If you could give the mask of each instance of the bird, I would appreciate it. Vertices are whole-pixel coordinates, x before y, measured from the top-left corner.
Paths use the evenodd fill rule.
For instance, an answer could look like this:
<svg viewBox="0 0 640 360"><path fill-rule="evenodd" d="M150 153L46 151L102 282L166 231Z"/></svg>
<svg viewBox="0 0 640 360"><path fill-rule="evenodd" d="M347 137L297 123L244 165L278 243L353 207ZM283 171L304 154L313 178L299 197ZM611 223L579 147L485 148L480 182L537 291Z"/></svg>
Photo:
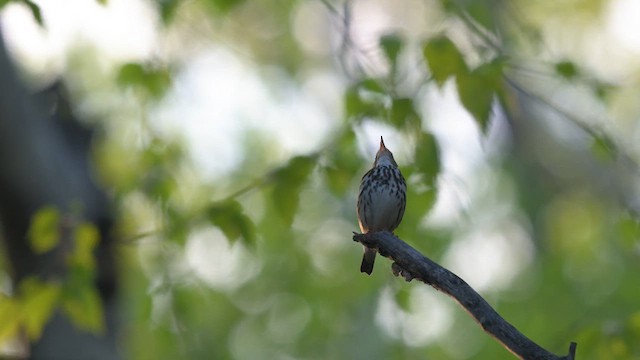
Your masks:
<svg viewBox="0 0 640 360"><path fill-rule="evenodd" d="M356 209L359 226L363 234L372 232L385 231L393 232L399 225L403 217L406 205L406 182L399 169L391 151L387 148L381 135L379 148L376 154L373 166L361 179ZM360 272L372 275L377 250L365 247Z"/></svg>

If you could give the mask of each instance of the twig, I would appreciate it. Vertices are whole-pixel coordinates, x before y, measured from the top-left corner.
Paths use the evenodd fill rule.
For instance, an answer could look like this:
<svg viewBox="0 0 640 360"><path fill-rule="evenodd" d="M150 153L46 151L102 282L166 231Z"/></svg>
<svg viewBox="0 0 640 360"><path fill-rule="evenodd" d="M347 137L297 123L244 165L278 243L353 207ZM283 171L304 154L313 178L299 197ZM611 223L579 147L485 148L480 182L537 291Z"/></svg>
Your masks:
<svg viewBox="0 0 640 360"><path fill-rule="evenodd" d="M429 259L390 232L378 232L366 234L354 233L353 240L359 242L368 247L377 249L380 254L394 260L393 270L396 275L400 274L408 281L415 278L452 297L478 322L485 332L492 336L508 350L521 359L527 360L534 359L565 360L575 360L576 343L572 342L569 349L569 355L559 356L548 351L529 339L504 319L472 288L463 280L453 273Z"/></svg>
<svg viewBox="0 0 640 360"><path fill-rule="evenodd" d="M640 164L630 155L623 150L612 137L602 130L588 125L577 116L566 110L545 97L541 95L528 90L521 85L516 81L508 76L504 76L505 81L517 91L537 102L547 107L589 135L591 138L596 139L600 138L606 140L607 143L611 145L613 154L617 156L617 158L632 169L635 174L640 174Z"/></svg>

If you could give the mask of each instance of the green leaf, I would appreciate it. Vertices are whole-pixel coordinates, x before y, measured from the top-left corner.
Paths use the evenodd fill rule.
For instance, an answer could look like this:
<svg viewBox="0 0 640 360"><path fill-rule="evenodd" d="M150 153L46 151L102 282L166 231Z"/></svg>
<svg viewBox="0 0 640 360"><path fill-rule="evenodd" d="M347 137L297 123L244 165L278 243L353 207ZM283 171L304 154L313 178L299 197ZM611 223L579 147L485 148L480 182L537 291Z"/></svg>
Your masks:
<svg viewBox="0 0 640 360"><path fill-rule="evenodd" d="M162 203L166 203L178 187L178 185L168 170L161 167L153 167L147 171L143 180L140 184L145 193L151 198L159 200Z"/></svg>
<svg viewBox="0 0 640 360"><path fill-rule="evenodd" d="M244 0L207 0L207 2L216 15L223 15L227 13L231 10L236 7L240 4L244 2Z"/></svg>
<svg viewBox="0 0 640 360"><path fill-rule="evenodd" d="M272 200L275 208L287 226L290 226L293 221L296 212L298 208L299 196L301 189L315 165L316 161L315 157L305 156L298 156L291 159L287 165L277 170L274 174L275 185L272 194Z"/></svg>
<svg viewBox="0 0 640 360"><path fill-rule="evenodd" d="M387 92L381 82L382 81L372 78L366 78L362 80L357 84L357 88L361 89L375 93L385 95L387 94Z"/></svg>
<svg viewBox="0 0 640 360"><path fill-rule="evenodd" d="M183 147L180 142L176 141L161 139L154 137L145 150L144 150L142 158L146 166L151 167L168 167L177 165L182 161L185 153Z"/></svg>
<svg viewBox="0 0 640 360"><path fill-rule="evenodd" d="M465 7L466 11L476 23L482 26L484 31L490 32L496 28L495 23L496 19L500 18L500 15L496 13L496 9L500 6L492 2L495 0L486 0L482 1L476 0L471 0L466 2Z"/></svg>
<svg viewBox="0 0 640 360"><path fill-rule="evenodd" d="M160 0L156 2L160 8L160 12L162 20L165 25L169 23L172 20L180 2L177 0Z"/></svg>
<svg viewBox="0 0 640 360"><path fill-rule="evenodd" d="M436 139L432 134L423 132L420 136L415 151L415 165L419 173L421 173L425 178L426 185L433 186L441 168L439 148Z"/></svg>
<svg viewBox="0 0 640 360"><path fill-rule="evenodd" d="M607 161L611 161L615 159L615 145L612 140L612 139L605 135L601 135L599 136L595 136L591 145L591 150L595 157L600 160Z"/></svg>
<svg viewBox="0 0 640 360"><path fill-rule="evenodd" d="M407 196L407 209L411 209L411 211L414 211L414 215L421 217L427 214L431 210L435 203L437 199L437 190L434 186L426 189L412 189L410 193Z"/></svg>
<svg viewBox="0 0 640 360"><path fill-rule="evenodd" d="M495 0L440 0L444 10L452 16L460 18L467 18L476 26L480 26L484 28L479 31L488 32L496 28L495 22L501 15L495 12L499 7ZM470 26L469 31L477 32L474 28Z"/></svg>
<svg viewBox="0 0 640 360"><path fill-rule="evenodd" d="M30 277L21 281L19 288L21 311L22 317L27 335L31 341L37 340L40 336L44 327L52 316L60 298L61 292L61 286L58 284L43 282L34 277Z"/></svg>
<svg viewBox="0 0 640 360"><path fill-rule="evenodd" d="M601 100L607 100L607 97L613 92L611 91L615 89L615 86L608 83L597 80L593 80L589 82L590 86L595 95Z"/></svg>
<svg viewBox="0 0 640 360"><path fill-rule="evenodd" d="M0 343L5 343L5 341L17 335L21 321L20 305L17 300L8 297L0 293L0 319L3 319L0 322Z"/></svg>
<svg viewBox="0 0 640 360"><path fill-rule="evenodd" d="M165 210L166 228L166 234L167 238L174 243L183 245L187 240L193 226L191 218L183 209L177 207L173 204L166 204Z"/></svg>
<svg viewBox="0 0 640 360"><path fill-rule="evenodd" d="M327 164L322 167L324 177L329 189L337 196L344 196L351 188L353 179L357 170L361 167L362 163L357 150L355 138L355 134L350 128L344 131L330 148L330 153L327 159Z"/></svg>
<svg viewBox="0 0 640 360"><path fill-rule="evenodd" d="M174 169L180 163L184 156L183 148L178 142L172 141L164 141L154 138L146 149L142 152L140 173L141 171L142 175L140 182L144 191L149 197L160 200L162 203L166 203L171 197L179 185L174 178Z"/></svg>
<svg viewBox="0 0 640 360"><path fill-rule="evenodd" d="M452 41L448 38L444 36L440 36L429 41L423 46L423 54L431 73L438 86L442 87L448 78L452 76L458 76L467 72L467 66L461 53Z"/></svg>
<svg viewBox="0 0 640 360"><path fill-rule="evenodd" d="M103 333L105 328L102 302L97 291L92 282L78 286L74 286L66 288L62 297L62 308L74 325L81 329L86 330L99 335Z"/></svg>
<svg viewBox="0 0 640 360"><path fill-rule="evenodd" d="M383 91L381 87L374 80L370 79L349 87L346 91L344 97L345 111L346 119L359 120L365 117L372 117L380 114L383 105L364 99L361 95L361 89L369 90L369 91L382 93Z"/></svg>
<svg viewBox="0 0 640 360"><path fill-rule="evenodd" d="M360 108L362 107L360 97L358 93L358 89L356 86L352 86L347 88L344 95L344 104L345 108L344 111L347 118L359 116L358 115L360 112Z"/></svg>
<svg viewBox="0 0 640 360"><path fill-rule="evenodd" d="M70 265L84 268L90 270L95 269L95 262L94 249L99 244L100 236L98 229L92 223L83 223L75 228L74 234L75 246L72 252L69 256L68 261Z"/></svg>
<svg viewBox="0 0 640 360"><path fill-rule="evenodd" d="M620 238L623 244L628 251L632 251L637 245L640 241L640 220L634 217L629 214L624 214L617 220L617 227Z"/></svg>
<svg viewBox="0 0 640 360"><path fill-rule="evenodd" d="M577 67L573 62L569 61L562 61L555 64L554 68L556 73L560 76L568 80L573 80L579 75L579 71Z"/></svg>
<svg viewBox="0 0 640 360"><path fill-rule="evenodd" d="M379 40L379 44L381 48L385 54L389 62L394 69L397 63L397 59L402 49L403 45L403 39L397 34L392 33L381 36Z"/></svg>
<svg viewBox="0 0 640 360"><path fill-rule="evenodd" d="M146 94L151 96L153 98L160 98L166 91L171 84L171 72L166 68L137 63L127 63L120 67L117 77L118 84L123 87L129 87L141 90Z"/></svg>
<svg viewBox="0 0 640 360"><path fill-rule="evenodd" d="M397 230L400 237L415 234L416 229L421 227L424 218L433 207L437 199L437 188L434 186L429 186L418 181L411 181L407 187L407 201L405 213L402 222ZM405 171L403 168L403 174L408 175L407 179L411 178L410 171Z"/></svg>
<svg viewBox="0 0 640 360"><path fill-rule="evenodd" d="M75 234L76 245L74 250L67 260L69 265L68 271L63 286L60 302L62 310L77 328L101 335L104 331L104 318L102 302L96 288L96 276L95 261L91 253L93 248L97 245L99 237L97 230L93 231L88 223L84 228Z"/></svg>
<svg viewBox="0 0 640 360"><path fill-rule="evenodd" d="M497 60L492 62L484 64L470 72L457 77L456 80L460 100L463 105L476 120L483 133L486 132L493 102L495 94L501 92L502 62Z"/></svg>
<svg viewBox="0 0 640 360"><path fill-rule="evenodd" d="M210 206L207 211L208 217L211 224L221 229L227 238L231 241L241 238L248 244L254 244L256 235L255 232L255 227L252 221L245 215L241 206L238 202L234 200L224 202L215 203Z"/></svg>
<svg viewBox="0 0 640 360"><path fill-rule="evenodd" d="M408 126L414 129L421 127L421 119L414 107L413 100L410 98L393 98L392 101L390 111L390 120L392 124L398 128L402 128Z"/></svg>
<svg viewBox="0 0 640 360"><path fill-rule="evenodd" d="M494 92L485 82L481 77L471 74L457 77L457 84L459 97L462 104L476 120L482 131L485 132L488 125L488 121L494 96Z"/></svg>
<svg viewBox="0 0 640 360"><path fill-rule="evenodd" d="M396 303L401 309L405 311L410 311L410 306L409 308L411 294L408 287L402 287L395 292L394 297Z"/></svg>
<svg viewBox="0 0 640 360"><path fill-rule="evenodd" d="M40 8L37 4L30 0L21 0L19 1L23 3L28 7L37 23L41 26L44 27L44 20L43 20Z"/></svg>
<svg viewBox="0 0 640 360"><path fill-rule="evenodd" d="M39 210L33 215L28 232L28 236L31 246L35 253L40 254L50 251L59 243L61 235L60 234L60 213L55 207L49 206L45 206Z"/></svg>
<svg viewBox="0 0 640 360"><path fill-rule="evenodd" d="M330 191L338 196L344 196L349 189L353 176L347 172L343 169L333 164L321 168L324 172L324 176Z"/></svg>

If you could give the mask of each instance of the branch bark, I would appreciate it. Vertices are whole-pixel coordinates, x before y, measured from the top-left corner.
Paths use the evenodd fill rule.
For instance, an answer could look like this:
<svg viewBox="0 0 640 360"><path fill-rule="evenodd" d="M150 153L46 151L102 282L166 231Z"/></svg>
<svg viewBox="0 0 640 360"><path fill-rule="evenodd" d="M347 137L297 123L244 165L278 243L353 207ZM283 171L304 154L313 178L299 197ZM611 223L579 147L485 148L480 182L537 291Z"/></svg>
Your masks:
<svg viewBox="0 0 640 360"><path fill-rule="evenodd" d="M564 356L558 356L546 350L525 336L503 318L472 288L463 280L455 274L426 257L390 232L377 232L366 234L354 233L353 240L359 242L368 247L377 249L380 255L387 257L394 261L392 268L396 276L400 274L408 281L415 279L419 280L452 297L478 322L485 332L492 336L508 350L521 359L528 360L538 359L553 360L575 360L576 343L572 342L569 349L569 354Z"/></svg>

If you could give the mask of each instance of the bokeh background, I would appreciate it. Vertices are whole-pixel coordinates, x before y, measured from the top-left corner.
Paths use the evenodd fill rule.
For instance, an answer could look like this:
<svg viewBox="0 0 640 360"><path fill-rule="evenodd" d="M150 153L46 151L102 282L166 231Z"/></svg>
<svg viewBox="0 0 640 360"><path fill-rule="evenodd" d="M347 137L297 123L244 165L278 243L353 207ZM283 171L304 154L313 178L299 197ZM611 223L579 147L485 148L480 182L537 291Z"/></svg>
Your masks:
<svg viewBox="0 0 640 360"><path fill-rule="evenodd" d="M488 335L452 299L420 283L407 283L392 276L388 259L379 258L371 278L358 272L362 249L350 236L357 228L355 205L360 176L371 166L380 136L393 152L409 184L407 212L396 234L467 281L505 318L543 348L565 355L571 340L578 343L578 359L640 359L640 188L640 2L633 0L541 1L389 0L102 0L30 1L1 1L0 23L4 44L21 84L32 94L45 89L57 96L53 112L63 111L91 133L85 153L97 188L105 195L112 220L104 229L84 213L88 204L46 205L33 210L26 238L4 233L5 242L24 241L39 255L64 247L70 230L76 245L66 250L64 270L77 275L54 278L15 275L18 260L5 251L1 273L0 330L4 353L19 358L46 342L52 318L69 319L72 331L113 337L103 358L154 359L504 359L513 357ZM99 240L113 257L115 306L106 306L103 289L91 282L102 273ZM3 229L12 227L4 216Z"/></svg>

